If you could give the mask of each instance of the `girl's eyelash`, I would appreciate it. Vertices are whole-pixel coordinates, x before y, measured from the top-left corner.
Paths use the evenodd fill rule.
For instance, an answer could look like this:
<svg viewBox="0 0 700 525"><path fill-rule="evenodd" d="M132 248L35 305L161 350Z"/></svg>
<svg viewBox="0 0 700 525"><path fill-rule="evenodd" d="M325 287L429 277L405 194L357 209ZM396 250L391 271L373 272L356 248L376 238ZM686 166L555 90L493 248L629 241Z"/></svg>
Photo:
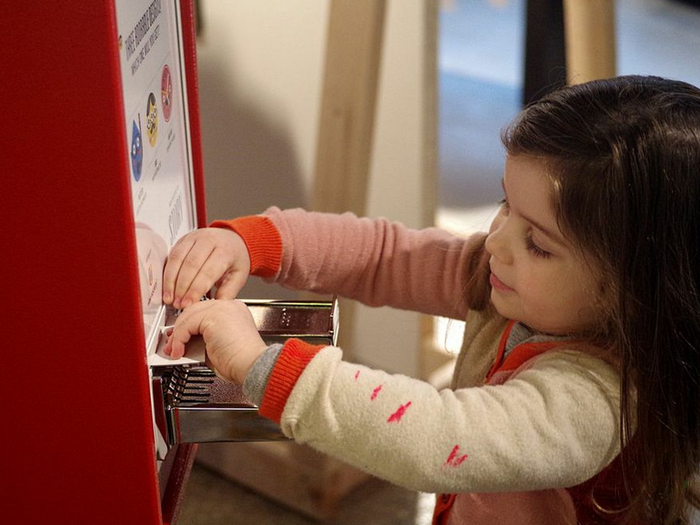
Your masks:
<svg viewBox="0 0 700 525"><path fill-rule="evenodd" d="M526 238L526 248L533 253L536 257L546 258L544 259L551 257L551 253L548 252L542 249L534 243L531 233Z"/></svg>
<svg viewBox="0 0 700 525"><path fill-rule="evenodd" d="M528 251L532 252L535 256L546 259L551 257L551 253L544 250L535 244L531 233L526 236L526 247ZM505 197L498 201L498 204L502 206L506 210L508 210L508 201Z"/></svg>

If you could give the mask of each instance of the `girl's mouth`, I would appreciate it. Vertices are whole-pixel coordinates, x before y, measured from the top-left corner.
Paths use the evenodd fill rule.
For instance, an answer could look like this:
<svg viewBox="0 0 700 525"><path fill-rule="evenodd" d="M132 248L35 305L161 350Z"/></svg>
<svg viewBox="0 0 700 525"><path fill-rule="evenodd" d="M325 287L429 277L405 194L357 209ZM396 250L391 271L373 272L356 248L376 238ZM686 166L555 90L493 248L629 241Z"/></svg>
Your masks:
<svg viewBox="0 0 700 525"><path fill-rule="evenodd" d="M515 291L505 284L492 272L490 275L489 281L492 287L497 290L503 292L510 292Z"/></svg>

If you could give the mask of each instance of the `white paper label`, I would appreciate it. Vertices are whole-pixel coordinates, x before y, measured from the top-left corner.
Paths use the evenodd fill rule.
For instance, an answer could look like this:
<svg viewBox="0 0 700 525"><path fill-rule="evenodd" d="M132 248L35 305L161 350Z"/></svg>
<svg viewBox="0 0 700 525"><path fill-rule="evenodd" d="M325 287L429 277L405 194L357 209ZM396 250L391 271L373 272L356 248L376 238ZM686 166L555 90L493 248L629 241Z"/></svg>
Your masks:
<svg viewBox="0 0 700 525"><path fill-rule="evenodd" d="M166 255L178 239L196 227L195 208L183 58L178 2L174 0L116 0L116 9L127 138L128 146L129 172L136 232L142 302L147 350L149 354L155 351L158 329L163 317L162 292L162 273Z"/></svg>

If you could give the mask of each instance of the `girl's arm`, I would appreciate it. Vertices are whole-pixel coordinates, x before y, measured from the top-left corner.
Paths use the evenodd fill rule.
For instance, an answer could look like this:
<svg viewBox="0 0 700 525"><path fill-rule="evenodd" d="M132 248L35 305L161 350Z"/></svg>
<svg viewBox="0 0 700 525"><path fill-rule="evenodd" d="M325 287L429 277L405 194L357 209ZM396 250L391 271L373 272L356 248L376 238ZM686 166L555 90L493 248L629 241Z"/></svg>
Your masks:
<svg viewBox="0 0 700 525"><path fill-rule="evenodd" d="M483 306L487 290L488 259L483 249L483 234L466 239L457 237L436 228L413 230L384 219L361 219L349 213L338 215L307 212L299 209L283 211L271 207L263 216L216 222L212 226L231 228L242 236L252 257L253 275L257 266L267 268L279 264L277 271L261 275L271 281L291 288L339 295L358 300L370 306L386 306L463 319L469 306Z"/></svg>
<svg viewBox="0 0 700 525"><path fill-rule="evenodd" d="M290 340L279 355L260 403L260 413L279 422L286 435L389 481L412 489L431 492L470 492L521 491L574 486L592 477L612 461L619 452L619 420L618 377L612 367L600 360L577 352L557 351L542 355L530 369L523 371L502 385L438 391L426 383L400 375L393 375L341 361L341 351L335 347L312 348L299 341ZM264 356L254 366L245 384L246 392L255 397L256 368L266 360ZM279 352L273 347L266 352Z"/></svg>
<svg viewBox="0 0 700 525"><path fill-rule="evenodd" d="M185 309L178 318L166 346L166 353L179 358L192 334L202 334L210 362L222 378L244 383L245 395L259 406L260 414L280 423L284 434L397 484L423 491L448 492L519 491L567 487L579 484L603 469L619 453L619 379L614 369L604 361L580 352L551 350L528 363L530 368L518 370L504 384L439 391L426 383L400 375L393 375L341 361L341 351L334 347L313 347L299 340L289 339L283 347L266 347L245 304L238 301L202 301Z"/></svg>

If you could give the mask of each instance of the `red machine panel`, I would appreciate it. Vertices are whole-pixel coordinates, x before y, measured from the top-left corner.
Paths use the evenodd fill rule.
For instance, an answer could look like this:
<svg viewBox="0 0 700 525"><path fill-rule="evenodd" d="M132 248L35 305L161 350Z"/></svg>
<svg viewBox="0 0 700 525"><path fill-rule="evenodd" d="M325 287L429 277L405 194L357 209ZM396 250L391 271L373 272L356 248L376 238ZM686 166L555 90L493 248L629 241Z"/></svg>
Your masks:
<svg viewBox="0 0 700 525"><path fill-rule="evenodd" d="M2 134L0 146L2 241L2 311L3 328L1 393L4 401L0 434L0 524L160 524L172 520L179 484L186 476L192 449L181 449L170 479L159 483L154 440L150 387L132 193L133 165L129 155L132 139L128 134L120 62L128 36L119 32L115 1L53 2L33 0L3 3L0 12L0 83ZM192 6L189 1L155 0L145 8L179 13L189 115L187 119L196 223L205 224L195 66L195 49ZM131 53L141 53L156 26L152 25ZM161 491L171 499L161 504Z"/></svg>

